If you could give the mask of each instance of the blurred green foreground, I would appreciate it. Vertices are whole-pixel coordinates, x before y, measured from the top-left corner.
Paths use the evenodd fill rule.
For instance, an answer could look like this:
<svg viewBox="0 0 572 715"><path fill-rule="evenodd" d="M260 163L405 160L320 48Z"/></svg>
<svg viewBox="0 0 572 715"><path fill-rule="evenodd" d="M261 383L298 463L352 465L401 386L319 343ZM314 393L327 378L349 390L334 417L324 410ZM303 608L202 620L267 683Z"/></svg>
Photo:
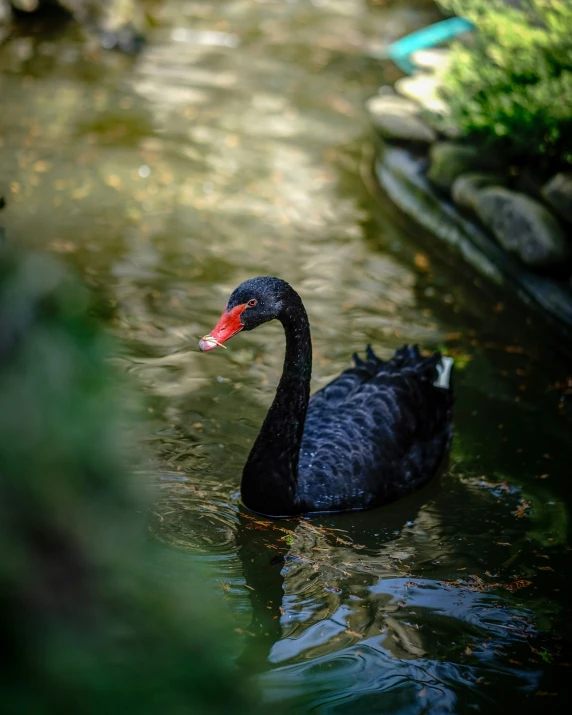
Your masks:
<svg viewBox="0 0 572 715"><path fill-rule="evenodd" d="M0 576L2 663L0 706L3 713L173 713L246 713L244 699L224 649L222 627L203 590L183 591L171 583L165 586L155 575L152 548L145 538L145 506L135 494L121 467L119 435L126 432L116 409L123 392L105 361L109 346L87 317L89 297L56 262L38 254L17 258L3 254L0 245Z"/></svg>

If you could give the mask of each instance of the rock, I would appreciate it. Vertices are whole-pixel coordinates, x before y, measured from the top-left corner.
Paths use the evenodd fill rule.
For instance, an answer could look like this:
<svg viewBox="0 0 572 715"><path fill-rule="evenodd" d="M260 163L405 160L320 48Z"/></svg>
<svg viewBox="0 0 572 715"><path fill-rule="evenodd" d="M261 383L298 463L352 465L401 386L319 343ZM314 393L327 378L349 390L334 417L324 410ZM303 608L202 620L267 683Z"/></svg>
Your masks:
<svg viewBox="0 0 572 715"><path fill-rule="evenodd" d="M443 141L433 144L430 150L430 167L428 173L428 178L437 188L448 190L458 176L464 173L490 168L494 168L479 148L450 141Z"/></svg>
<svg viewBox="0 0 572 715"><path fill-rule="evenodd" d="M26 12L32 12L38 9L39 4L39 0L11 0L11 4L15 9Z"/></svg>
<svg viewBox="0 0 572 715"><path fill-rule="evenodd" d="M378 91L378 95L381 96L387 96L396 97L397 95L395 91L391 85L383 85L379 87Z"/></svg>
<svg viewBox="0 0 572 715"><path fill-rule="evenodd" d="M507 179L500 174L480 172L467 172L459 175L452 184L451 191L452 198L456 205L469 210L475 213L477 199L480 192L485 188L493 186L504 186Z"/></svg>
<svg viewBox="0 0 572 715"><path fill-rule="evenodd" d="M396 81L394 86L396 91L403 96L417 102L424 108L431 112L444 116L449 113L448 106L440 97L438 91L441 84L441 80L436 75L425 72L419 72L412 76L408 77L403 77Z"/></svg>
<svg viewBox="0 0 572 715"><path fill-rule="evenodd" d="M412 141L430 143L436 140L436 132L421 118L419 105L402 97L384 94L372 97L367 101L366 106L372 123L379 133L386 139Z"/></svg>
<svg viewBox="0 0 572 715"><path fill-rule="evenodd" d="M143 47L146 24L145 15L141 3L136 0L106 0L106 3L95 3L102 6L100 25L101 45L106 49L117 49L129 54L137 53Z"/></svg>
<svg viewBox="0 0 572 715"><path fill-rule="evenodd" d="M565 220L572 223L572 172L561 172L556 175L542 187L541 194L548 204Z"/></svg>
<svg viewBox="0 0 572 715"><path fill-rule="evenodd" d="M430 232L489 281L510 290L514 290L529 312L535 311L557 329L566 341L572 340L572 284L532 272L516 257L506 252L493 237L489 231L461 213L438 193L427 181L423 168L423 160L405 148L386 145L380 153L375 165L376 176L389 197L413 220Z"/></svg>
<svg viewBox="0 0 572 715"><path fill-rule="evenodd" d="M572 248L558 222L548 210L541 204L525 195L498 186L480 191L476 205L476 212L483 224L491 230L499 242L505 249L518 255L524 264L533 269L541 270L562 268L572 256Z"/></svg>
<svg viewBox="0 0 572 715"><path fill-rule="evenodd" d="M428 49L418 50L411 55L411 59L414 65L423 70L431 72L442 72L448 68L450 61L450 51L445 48L426 48Z"/></svg>
<svg viewBox="0 0 572 715"><path fill-rule="evenodd" d="M142 48L146 38L131 24L120 26L117 30L102 30L100 33L100 41L103 49L116 49L127 54L137 54Z"/></svg>
<svg viewBox="0 0 572 715"><path fill-rule="evenodd" d="M8 32L8 28L12 18L12 14L11 9L9 5L8 0L0 0L0 43L4 39Z"/></svg>
<svg viewBox="0 0 572 715"><path fill-rule="evenodd" d="M518 167L515 177L511 184L514 190L527 195L543 203L544 201L541 190L544 185L551 176L551 174L546 174L542 175L538 167L532 168L528 166Z"/></svg>
<svg viewBox="0 0 572 715"><path fill-rule="evenodd" d="M89 31L99 33L102 46L107 49L118 49L127 53L136 53L143 45L147 21L143 4L137 0L51 0L52 4L56 2L71 13L76 21ZM10 4L19 11L33 12L49 4L47 1L31 0L0 0L0 42L5 35L11 18Z"/></svg>

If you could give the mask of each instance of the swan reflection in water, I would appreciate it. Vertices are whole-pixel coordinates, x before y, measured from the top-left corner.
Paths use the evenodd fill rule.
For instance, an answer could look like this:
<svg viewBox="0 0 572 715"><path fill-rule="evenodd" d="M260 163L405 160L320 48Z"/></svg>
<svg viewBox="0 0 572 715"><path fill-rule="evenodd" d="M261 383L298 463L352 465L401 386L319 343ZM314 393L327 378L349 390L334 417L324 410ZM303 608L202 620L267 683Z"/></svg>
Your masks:
<svg viewBox="0 0 572 715"><path fill-rule="evenodd" d="M459 704L493 713L500 688L507 688L507 676L524 697L538 687L540 672L526 664L535 630L527 616L488 591L480 579L469 576L454 582L410 574L436 571L454 545L446 542L434 504L440 486L436 483L398 504L376 510L377 520L356 518L356 513L288 522L268 522L242 511L237 536L240 557L253 606L252 622L245 628L245 649L238 661L249 673L257 665L265 703L297 713L311 707L321 712L410 712L457 712Z"/></svg>
<svg viewBox="0 0 572 715"><path fill-rule="evenodd" d="M199 522L189 512L189 508L201 513L204 521L211 520L208 551L218 550L211 540L215 524L223 541L217 559L231 559L224 564L224 574L235 573L225 598L233 600L232 611L243 615L237 628L243 641L236 663L261 691L263 702L279 712L303 712L316 707L318 712L494 712L502 690L508 687L524 699L539 687L540 669L528 660L536 633L527 613L518 609L513 594L501 595L476 576L463 572L451 579L451 565L459 557L458 517L442 505L443 493L440 479L397 503L371 511L286 520L269 520L251 513L236 503L223 505L219 494L211 494L218 510L205 510L204 491L197 497L196 489L170 490L168 532L157 535L197 552L200 533L181 533L181 528L196 529ZM185 510L179 523L172 510L178 506Z"/></svg>

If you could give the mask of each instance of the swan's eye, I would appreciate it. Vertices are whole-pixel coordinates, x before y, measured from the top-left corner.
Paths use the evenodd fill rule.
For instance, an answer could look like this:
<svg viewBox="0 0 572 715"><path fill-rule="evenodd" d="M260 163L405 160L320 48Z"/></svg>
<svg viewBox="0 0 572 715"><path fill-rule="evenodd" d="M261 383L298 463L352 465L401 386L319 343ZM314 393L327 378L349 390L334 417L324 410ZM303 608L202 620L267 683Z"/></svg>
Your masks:
<svg viewBox="0 0 572 715"><path fill-rule="evenodd" d="M250 307L254 307L257 305L258 301L256 299L252 299L248 301L248 306Z"/></svg>

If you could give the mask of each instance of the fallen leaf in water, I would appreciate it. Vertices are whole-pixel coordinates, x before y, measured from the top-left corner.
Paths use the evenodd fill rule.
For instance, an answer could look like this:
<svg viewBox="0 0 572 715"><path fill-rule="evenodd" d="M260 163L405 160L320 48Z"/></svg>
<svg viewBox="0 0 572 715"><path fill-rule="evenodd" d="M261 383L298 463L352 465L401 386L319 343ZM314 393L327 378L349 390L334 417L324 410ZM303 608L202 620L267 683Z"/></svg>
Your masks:
<svg viewBox="0 0 572 715"><path fill-rule="evenodd" d="M89 194L91 190L91 185L84 185L84 186L77 188L72 191L71 196L74 200L86 198Z"/></svg>
<svg viewBox="0 0 572 715"><path fill-rule="evenodd" d="M531 502L521 498L518 506L514 512L511 513L518 518L522 518L527 515L528 510L531 508Z"/></svg>
<svg viewBox="0 0 572 715"><path fill-rule="evenodd" d="M342 593L342 589L338 588L340 587L326 585L325 587L324 585L324 590L331 592L335 594L339 594Z"/></svg>
<svg viewBox="0 0 572 715"><path fill-rule="evenodd" d="M523 579L517 579L514 581L506 584L502 584L506 589L512 592L516 591L531 585L532 581L527 580Z"/></svg>
<svg viewBox="0 0 572 715"><path fill-rule="evenodd" d="M354 105L340 97L336 96L329 96L325 99L327 99L329 106L335 111L339 113L343 114L347 116L355 116L356 111Z"/></svg>
<svg viewBox="0 0 572 715"><path fill-rule="evenodd" d="M362 638L364 636L360 633L349 629L346 629L345 632L346 633L354 637Z"/></svg>
<svg viewBox="0 0 572 715"><path fill-rule="evenodd" d="M214 512L218 512L218 508L215 504L203 503L200 508L203 509Z"/></svg>
<svg viewBox="0 0 572 715"><path fill-rule="evenodd" d="M49 162L43 161L37 161L33 166L34 171L35 171L39 173L43 173L49 170L50 166Z"/></svg>
<svg viewBox="0 0 572 715"><path fill-rule="evenodd" d="M430 262L428 258L425 254L421 253L416 253L414 259L414 263L417 268L422 271L427 272L430 268Z"/></svg>
<svg viewBox="0 0 572 715"><path fill-rule="evenodd" d="M116 175L110 175L105 178L105 183L109 186L113 188L118 189L122 186L122 181L120 177Z"/></svg>
<svg viewBox="0 0 572 715"><path fill-rule="evenodd" d="M60 240L61 239L56 239L49 244L49 248L54 251L61 253L74 253L77 249L76 245L68 241Z"/></svg>

